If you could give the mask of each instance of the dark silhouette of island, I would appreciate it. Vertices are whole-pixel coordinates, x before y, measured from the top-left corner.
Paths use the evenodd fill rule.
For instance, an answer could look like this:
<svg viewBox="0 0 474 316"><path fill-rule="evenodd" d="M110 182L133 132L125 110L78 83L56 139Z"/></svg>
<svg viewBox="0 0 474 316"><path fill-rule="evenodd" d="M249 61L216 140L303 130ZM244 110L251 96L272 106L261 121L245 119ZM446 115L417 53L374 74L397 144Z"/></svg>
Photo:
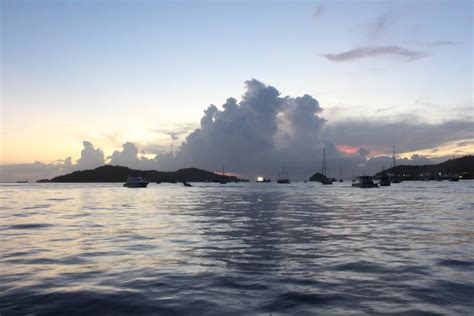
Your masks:
<svg viewBox="0 0 474 316"><path fill-rule="evenodd" d="M171 172L158 171L154 170L136 170L121 166L104 165L95 169L79 171L53 178L49 182L119 182L125 182L128 176L139 176L148 181L155 182L168 182L172 183L181 182L218 182L224 179L228 182L233 182L248 181L234 176L224 176L211 172L195 168L186 168ZM42 179L41 182L48 182L46 179Z"/></svg>
<svg viewBox="0 0 474 316"><path fill-rule="evenodd" d="M394 176L404 181L417 180L441 180L448 179L452 177L459 177L464 180L469 179L474 179L474 156L470 155L454 159L450 159L442 163L430 165L401 165L384 170L376 174L375 177L379 178L383 176L393 177Z"/></svg>

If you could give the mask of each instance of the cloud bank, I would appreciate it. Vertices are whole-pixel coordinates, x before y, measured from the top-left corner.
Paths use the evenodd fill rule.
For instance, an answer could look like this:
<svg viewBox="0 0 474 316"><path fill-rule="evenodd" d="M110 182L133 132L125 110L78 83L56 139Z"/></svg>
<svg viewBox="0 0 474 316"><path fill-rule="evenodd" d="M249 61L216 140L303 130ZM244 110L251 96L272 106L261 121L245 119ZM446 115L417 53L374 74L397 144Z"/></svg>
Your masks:
<svg viewBox="0 0 474 316"><path fill-rule="evenodd" d="M321 115L323 110L316 99L308 95L297 97L284 96L275 88L254 79L245 83L245 91L240 101L234 98L228 98L221 108L211 104L205 109L198 128L191 132L175 151L149 158L145 157L143 151L154 152L150 148L157 145L149 144L141 147L131 142L124 143L121 149L106 157L100 148L95 148L91 142L85 140L79 159L74 163L70 157L50 163L36 162L29 164L0 165L0 182L11 182L26 179L32 181L44 178L50 178L77 170L91 169L105 164L120 165L136 169L175 170L187 167L196 167L212 171L220 171L224 163L226 171L253 179L257 174L276 179L283 161L288 166L290 178L302 180L321 170L322 152L326 148L329 176L338 177L341 166L345 178L351 178L353 169L356 174L373 174L392 164L392 157L381 153L390 153L394 144L399 152L415 152L457 142L461 145L469 147L473 140L473 127L470 119L433 124L422 123L412 117L408 120L390 121L347 120L329 124ZM399 159L396 164L430 164L431 160L415 154L409 159ZM161 127L156 130L161 133L168 130Z"/></svg>
<svg viewBox="0 0 474 316"><path fill-rule="evenodd" d="M409 152L437 147L443 144L459 140L472 139L474 132L474 127L471 120L456 120L435 124L429 124L417 121L413 116L409 121L399 121L391 122L360 120L351 120L334 123L326 127L323 131L324 137L330 139L336 143L352 146L359 146L362 144L369 144L373 147L386 152L390 152L393 145L396 145L398 152Z"/></svg>

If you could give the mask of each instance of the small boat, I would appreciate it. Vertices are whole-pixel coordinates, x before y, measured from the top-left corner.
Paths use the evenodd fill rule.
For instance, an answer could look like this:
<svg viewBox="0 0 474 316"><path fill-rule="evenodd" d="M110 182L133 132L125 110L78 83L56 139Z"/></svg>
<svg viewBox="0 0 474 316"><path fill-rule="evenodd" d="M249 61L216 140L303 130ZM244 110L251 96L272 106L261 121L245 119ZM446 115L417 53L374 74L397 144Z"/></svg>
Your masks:
<svg viewBox="0 0 474 316"><path fill-rule="evenodd" d="M128 176L127 179L126 183L123 185L124 187L135 188L146 188L149 182L147 181L146 181L141 177Z"/></svg>
<svg viewBox="0 0 474 316"><path fill-rule="evenodd" d="M368 176L361 176L357 178L360 180L356 183L354 183L353 182L352 187L367 188L374 188L379 186L377 184L373 182L372 178Z"/></svg>
<svg viewBox="0 0 474 316"><path fill-rule="evenodd" d="M192 187L192 185L191 184L184 181L182 182L184 186L188 187Z"/></svg>
<svg viewBox="0 0 474 316"><path fill-rule="evenodd" d="M19 181L15 181L18 183L28 183L28 180L17 180Z"/></svg>

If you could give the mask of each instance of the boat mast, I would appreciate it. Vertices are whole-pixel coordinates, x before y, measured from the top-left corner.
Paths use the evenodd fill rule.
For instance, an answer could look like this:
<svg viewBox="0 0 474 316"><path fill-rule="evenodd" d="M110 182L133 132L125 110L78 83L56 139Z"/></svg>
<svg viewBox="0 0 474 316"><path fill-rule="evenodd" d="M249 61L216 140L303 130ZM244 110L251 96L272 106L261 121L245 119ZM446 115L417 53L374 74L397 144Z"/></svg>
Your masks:
<svg viewBox="0 0 474 316"><path fill-rule="evenodd" d="M452 162L452 173L454 177L456 175L455 160L455 155L453 155Z"/></svg>
<svg viewBox="0 0 474 316"><path fill-rule="evenodd" d="M395 151L395 146L393 146L393 168L397 167L396 166L396 162Z"/></svg>
<svg viewBox="0 0 474 316"><path fill-rule="evenodd" d="M326 177L326 168L327 170L326 161L326 152L324 147L323 152L323 162L322 169L323 169L322 171L324 176Z"/></svg>

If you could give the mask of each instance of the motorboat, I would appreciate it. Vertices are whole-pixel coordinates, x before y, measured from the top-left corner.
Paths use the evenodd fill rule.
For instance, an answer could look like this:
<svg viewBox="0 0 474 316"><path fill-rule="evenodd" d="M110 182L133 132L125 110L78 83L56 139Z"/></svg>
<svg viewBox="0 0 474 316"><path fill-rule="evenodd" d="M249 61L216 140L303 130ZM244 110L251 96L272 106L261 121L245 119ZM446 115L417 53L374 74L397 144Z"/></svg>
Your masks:
<svg viewBox="0 0 474 316"><path fill-rule="evenodd" d="M366 176L361 176L357 178L359 179L359 181L355 183L352 184L352 187L367 188L375 188L379 186L377 184L373 182L372 177Z"/></svg>
<svg viewBox="0 0 474 316"><path fill-rule="evenodd" d="M128 176L126 182L123 186L125 187L134 188L146 188L149 182L144 180L142 177L138 176Z"/></svg>

